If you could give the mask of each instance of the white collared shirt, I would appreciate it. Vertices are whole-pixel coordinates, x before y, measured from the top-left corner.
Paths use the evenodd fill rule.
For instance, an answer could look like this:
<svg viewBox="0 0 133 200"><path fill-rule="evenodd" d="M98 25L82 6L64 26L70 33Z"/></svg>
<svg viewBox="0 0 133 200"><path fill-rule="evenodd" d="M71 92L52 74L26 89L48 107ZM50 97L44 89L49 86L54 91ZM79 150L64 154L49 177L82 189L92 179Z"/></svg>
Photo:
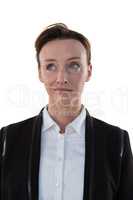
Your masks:
<svg viewBox="0 0 133 200"><path fill-rule="evenodd" d="M41 155L40 159L39 182L39 200L83 200L84 174L85 149L85 125L86 111L84 105L82 110L78 116L70 123L66 126L64 135L59 133L60 129L58 125L51 117L48 112L46 108L44 108L43 113L43 120L41 136Z"/></svg>

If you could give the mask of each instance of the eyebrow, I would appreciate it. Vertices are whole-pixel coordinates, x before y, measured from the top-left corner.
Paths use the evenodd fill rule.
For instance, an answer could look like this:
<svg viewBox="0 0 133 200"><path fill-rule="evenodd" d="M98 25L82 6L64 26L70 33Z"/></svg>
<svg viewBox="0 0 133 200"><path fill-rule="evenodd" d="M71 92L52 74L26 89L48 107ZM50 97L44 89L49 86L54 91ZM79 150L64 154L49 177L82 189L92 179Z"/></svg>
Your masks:
<svg viewBox="0 0 133 200"><path fill-rule="evenodd" d="M76 56L74 57L68 58L67 60L79 59L81 58ZM49 62L56 61L56 59L47 59L44 61Z"/></svg>

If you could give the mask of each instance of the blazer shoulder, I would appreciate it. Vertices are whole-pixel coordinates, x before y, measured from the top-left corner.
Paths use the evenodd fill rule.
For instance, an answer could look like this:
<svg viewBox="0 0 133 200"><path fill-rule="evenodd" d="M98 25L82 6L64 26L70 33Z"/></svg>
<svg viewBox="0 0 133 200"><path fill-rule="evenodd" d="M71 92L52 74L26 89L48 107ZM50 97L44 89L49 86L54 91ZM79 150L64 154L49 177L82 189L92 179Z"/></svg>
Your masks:
<svg viewBox="0 0 133 200"><path fill-rule="evenodd" d="M36 123L36 122L40 125L42 117L42 112L44 108L45 107L43 107L40 112L39 114L35 115L34 116L18 122L10 124L1 128L0 131L0 133L4 132L4 130L8 131L7 130L13 131L11 130L15 131L14 130L18 131L16 130L22 130L20 129L25 130L27 130L32 128Z"/></svg>
<svg viewBox="0 0 133 200"><path fill-rule="evenodd" d="M98 119L94 117L92 117L93 125L93 127L95 134L96 137L100 139L99 140L102 138L106 143L108 147L108 149L112 149L112 151L113 153L115 148L115 150L117 149L121 156L122 154L123 156L124 149L126 149L127 145L130 149L130 153L132 151L131 148L130 141L130 137L129 133L125 130L119 127L108 123L104 121Z"/></svg>
<svg viewBox="0 0 133 200"><path fill-rule="evenodd" d="M27 128L33 125L34 122L37 117L37 115L32 117L31 117L18 122L9 124L5 126L0 129L0 133L2 133L8 130L8 131L12 131L11 132L15 130L22 130L23 128Z"/></svg>
<svg viewBox="0 0 133 200"><path fill-rule="evenodd" d="M113 135L111 134L118 135L127 135L128 133L127 131L118 126L114 125L113 125L102 120L98 119L94 117L92 117L93 125L94 129L99 130L101 132L109 134Z"/></svg>

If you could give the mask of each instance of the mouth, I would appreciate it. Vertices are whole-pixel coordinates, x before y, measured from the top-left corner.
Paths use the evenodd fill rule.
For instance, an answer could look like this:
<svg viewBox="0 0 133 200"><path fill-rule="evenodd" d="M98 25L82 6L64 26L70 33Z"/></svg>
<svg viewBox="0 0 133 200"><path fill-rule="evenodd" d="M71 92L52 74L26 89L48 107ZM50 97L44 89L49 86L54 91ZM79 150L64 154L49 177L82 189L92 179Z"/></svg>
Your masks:
<svg viewBox="0 0 133 200"><path fill-rule="evenodd" d="M61 88L57 88L53 90L58 91L66 91L71 92L72 90L71 89Z"/></svg>

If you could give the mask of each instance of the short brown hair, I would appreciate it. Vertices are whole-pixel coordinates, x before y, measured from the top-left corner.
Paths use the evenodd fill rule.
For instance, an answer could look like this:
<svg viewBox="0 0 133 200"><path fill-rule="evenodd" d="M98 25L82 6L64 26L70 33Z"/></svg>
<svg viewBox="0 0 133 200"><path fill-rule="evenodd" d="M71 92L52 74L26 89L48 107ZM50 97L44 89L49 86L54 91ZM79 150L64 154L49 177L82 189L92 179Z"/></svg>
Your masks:
<svg viewBox="0 0 133 200"><path fill-rule="evenodd" d="M87 60L89 65L91 61L91 48L90 43L86 37L80 33L69 29L64 23L54 23L56 24L52 24L47 27L41 33L37 38L35 42L36 54L38 65L40 68L39 54L41 49L44 45L50 41L58 39L73 39L77 40L81 42L85 48L87 53Z"/></svg>

